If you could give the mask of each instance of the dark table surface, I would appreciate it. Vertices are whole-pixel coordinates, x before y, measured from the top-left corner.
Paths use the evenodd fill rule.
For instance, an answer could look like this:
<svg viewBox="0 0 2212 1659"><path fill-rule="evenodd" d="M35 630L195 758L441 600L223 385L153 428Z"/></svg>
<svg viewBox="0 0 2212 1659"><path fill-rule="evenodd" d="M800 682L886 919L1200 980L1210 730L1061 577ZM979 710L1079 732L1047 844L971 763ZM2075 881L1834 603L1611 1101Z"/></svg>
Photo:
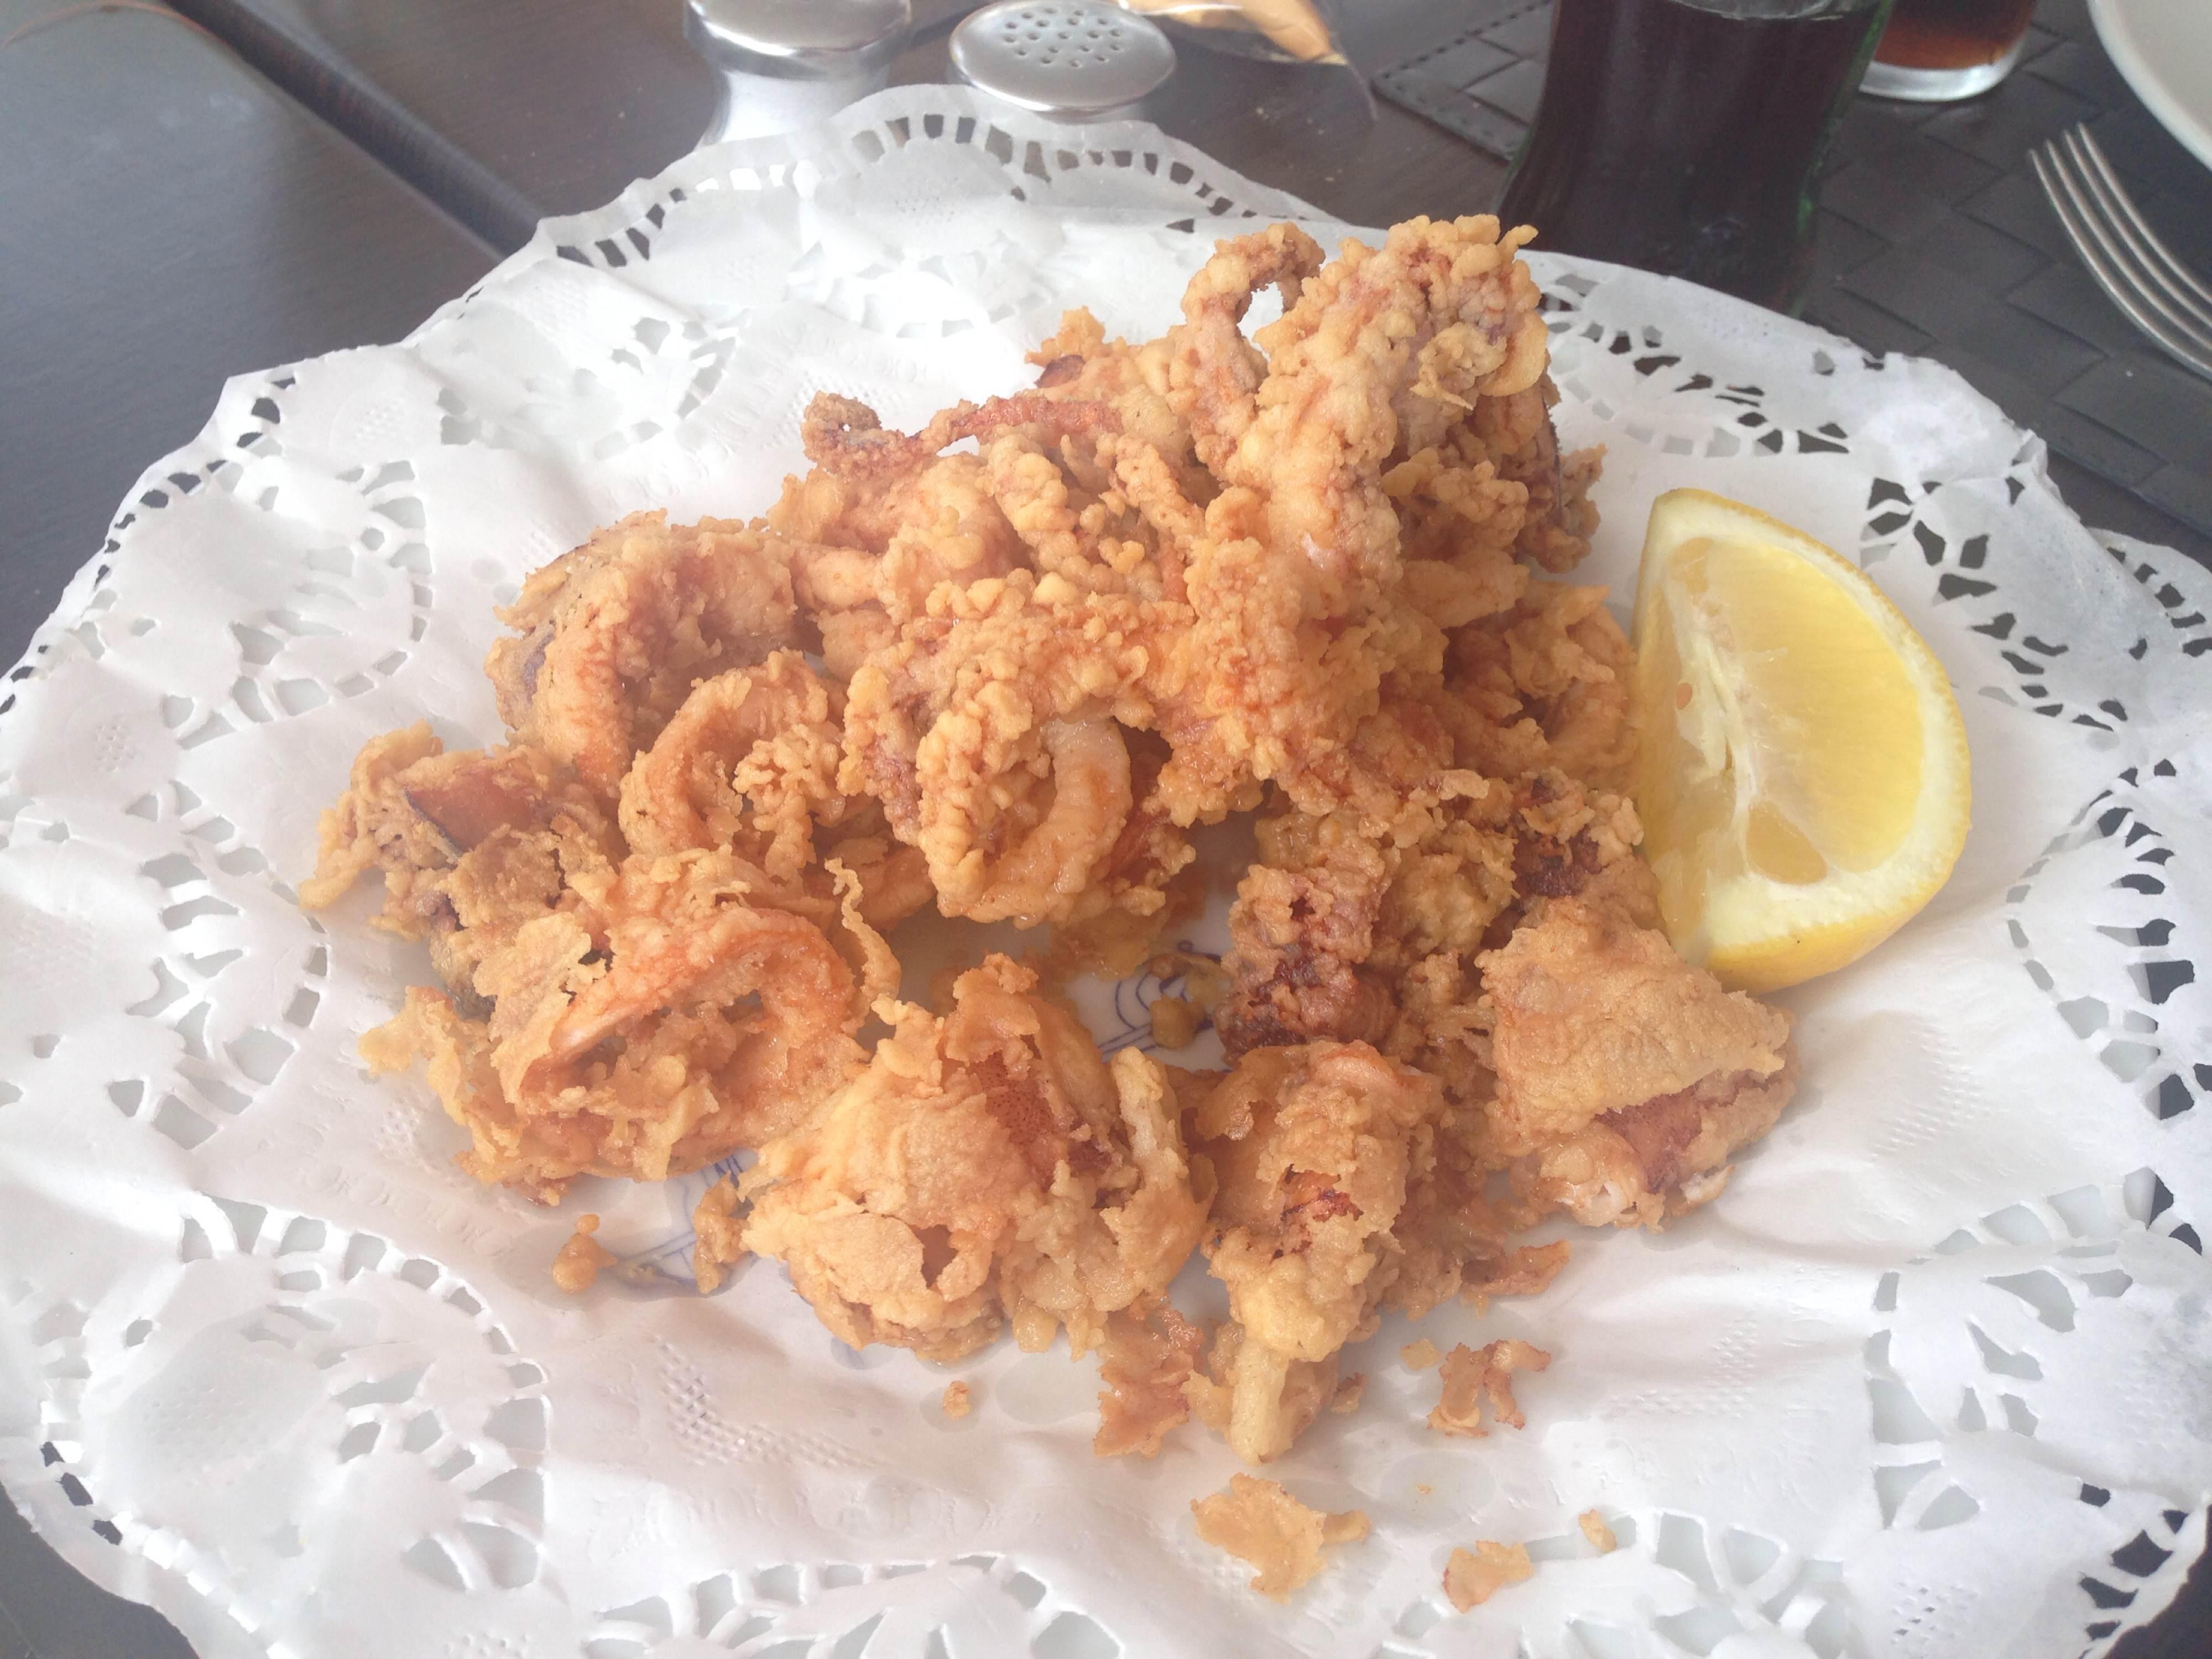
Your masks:
<svg viewBox="0 0 2212 1659"><path fill-rule="evenodd" d="M56 0L0 0L0 660L13 660L76 567L97 553L132 481L201 425L225 376L349 345L394 340L526 239L537 217L595 206L687 150L709 117L714 83L683 41L677 0L173 0L174 9L82 7ZM1207 53L1146 107L1148 117L1237 168L1357 223L1488 210L1503 182L1504 163L1404 109L1366 100L1350 75L1286 82L1281 72ZM184 1659L189 1646L149 1611L93 1589L0 1503L0 1659ZM2207 540L2125 490L2054 454L2052 477L2083 519L2212 560ZM1369 70L1421 51L1451 0L1365 0L1345 8L1347 52ZM2201 1563L2180 1604L2115 1650L2124 1659L2196 1659L2212 1649L2212 1574ZM894 70L897 81L939 81L959 0L919 0L917 38Z"/></svg>

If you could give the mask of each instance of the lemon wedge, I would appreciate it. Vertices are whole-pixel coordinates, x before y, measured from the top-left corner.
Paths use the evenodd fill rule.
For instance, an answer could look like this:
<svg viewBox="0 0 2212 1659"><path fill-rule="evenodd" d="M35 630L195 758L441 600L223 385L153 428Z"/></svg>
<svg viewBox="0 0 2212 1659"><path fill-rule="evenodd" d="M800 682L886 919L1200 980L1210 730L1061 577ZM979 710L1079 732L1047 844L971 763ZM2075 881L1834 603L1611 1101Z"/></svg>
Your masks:
<svg viewBox="0 0 2212 1659"><path fill-rule="evenodd" d="M1806 534L1750 507L1699 489L1674 489L1654 501L1639 570L1635 622L1641 726L1635 790L1666 930L1679 950L1735 989L1776 990L1849 963L1881 943L1927 903L1950 873L1969 829L1971 787L1965 727L1943 669L1926 644L1866 574Z"/></svg>

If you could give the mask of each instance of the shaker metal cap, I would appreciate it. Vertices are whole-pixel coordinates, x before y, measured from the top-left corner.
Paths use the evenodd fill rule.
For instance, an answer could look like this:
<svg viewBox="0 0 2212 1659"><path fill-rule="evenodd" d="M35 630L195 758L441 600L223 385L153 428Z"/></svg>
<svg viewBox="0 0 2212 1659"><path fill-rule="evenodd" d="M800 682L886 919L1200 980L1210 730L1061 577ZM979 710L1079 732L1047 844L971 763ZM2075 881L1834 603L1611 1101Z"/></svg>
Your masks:
<svg viewBox="0 0 2212 1659"><path fill-rule="evenodd" d="M1162 30L1146 18L1095 0L996 0L965 18L951 36L949 58L957 76L981 89L1030 111L1063 116L1090 116L1132 104L1167 80L1176 66L1175 49Z"/></svg>
<svg viewBox="0 0 2212 1659"><path fill-rule="evenodd" d="M849 77L887 64L904 46L912 20L911 0L687 0L684 24L687 39L718 69L783 79L831 79Z"/></svg>

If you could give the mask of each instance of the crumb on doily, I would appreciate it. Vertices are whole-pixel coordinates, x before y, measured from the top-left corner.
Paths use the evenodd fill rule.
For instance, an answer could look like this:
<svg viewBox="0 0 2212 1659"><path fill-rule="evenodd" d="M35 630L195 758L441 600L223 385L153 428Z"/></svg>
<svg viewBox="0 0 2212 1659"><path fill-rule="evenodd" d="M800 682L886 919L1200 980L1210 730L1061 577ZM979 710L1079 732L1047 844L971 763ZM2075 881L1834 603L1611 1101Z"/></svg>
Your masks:
<svg viewBox="0 0 2212 1659"><path fill-rule="evenodd" d="M1200 1538L1257 1568L1249 1587L1279 1601L1316 1576L1323 1566L1322 1546L1363 1540L1370 1530L1367 1515L1358 1510L1332 1514L1315 1510L1295 1499L1279 1484L1238 1473L1224 1490L1191 1503Z"/></svg>
<svg viewBox="0 0 2212 1659"><path fill-rule="evenodd" d="M1365 1374L1354 1372L1339 1382L1328 1405L1329 1412L1339 1414L1349 1414L1356 1410L1364 1394L1366 1380Z"/></svg>
<svg viewBox="0 0 2212 1659"><path fill-rule="evenodd" d="M1101 1351L1100 1425L1093 1439L1093 1454L1100 1458L1133 1454L1150 1458L1158 1453L1168 1432L1188 1419L1191 1407L1185 1385L1199 1362L1205 1334L1166 1301L1141 1296L1132 1306L1109 1316Z"/></svg>
<svg viewBox="0 0 2212 1659"><path fill-rule="evenodd" d="M1510 1378L1516 1370L1541 1371L1550 1364L1551 1354L1524 1341L1504 1338L1476 1351L1462 1343L1443 1358L1441 1376L1441 1398L1427 1419L1430 1426L1441 1433L1457 1437L1482 1437L1488 1432L1482 1421L1486 1402L1495 1421L1518 1429L1526 1424L1514 1395Z"/></svg>
<svg viewBox="0 0 2212 1659"><path fill-rule="evenodd" d="M1488 1540L1478 1540L1474 1550L1455 1547L1443 1574L1443 1587L1447 1598L1462 1613L1484 1602L1500 1589L1534 1577L1534 1565L1524 1545L1506 1545Z"/></svg>
<svg viewBox="0 0 2212 1659"><path fill-rule="evenodd" d="M1579 1527L1587 1540L1601 1553L1610 1553L1618 1548L1618 1539L1599 1510L1592 1509L1581 1513L1577 1518Z"/></svg>
<svg viewBox="0 0 2212 1659"><path fill-rule="evenodd" d="M963 1381L956 1380L947 1384L941 1398L941 1409L947 1418L956 1420L966 1418L972 1409L971 1391L969 1384Z"/></svg>
<svg viewBox="0 0 2212 1659"><path fill-rule="evenodd" d="M1480 1312L1486 1311L1492 1297L1531 1296L1541 1293L1569 1261L1572 1251L1569 1242L1562 1240L1547 1244L1519 1247L1506 1253L1479 1274L1475 1264L1470 1264L1461 1297Z"/></svg>
<svg viewBox="0 0 2212 1659"><path fill-rule="evenodd" d="M705 1191L695 1208L692 1218L696 1237L692 1262L695 1279L702 1294L711 1293L729 1276L726 1270L746 1254L742 1243L743 1222L735 1213L739 1200L736 1183L726 1176Z"/></svg>
<svg viewBox="0 0 2212 1659"><path fill-rule="evenodd" d="M617 1259L594 1238L601 1219L597 1214L588 1213L578 1217L573 1233L556 1254L550 1271L556 1285L567 1294L580 1294L592 1287L602 1268L613 1265Z"/></svg>
<svg viewBox="0 0 2212 1659"><path fill-rule="evenodd" d="M1437 1365L1444 1356L1431 1339L1424 1337L1401 1347L1400 1353L1401 1361L1408 1368L1417 1372Z"/></svg>

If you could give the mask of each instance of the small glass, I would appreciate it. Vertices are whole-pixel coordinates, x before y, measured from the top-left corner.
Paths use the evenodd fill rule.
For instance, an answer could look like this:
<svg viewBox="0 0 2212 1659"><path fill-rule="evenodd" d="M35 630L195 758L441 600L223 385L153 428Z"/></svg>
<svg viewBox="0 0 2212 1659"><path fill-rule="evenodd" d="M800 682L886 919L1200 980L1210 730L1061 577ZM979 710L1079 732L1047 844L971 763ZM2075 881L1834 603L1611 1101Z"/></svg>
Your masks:
<svg viewBox="0 0 2212 1659"><path fill-rule="evenodd" d="M1798 307L1810 272L1814 213L1811 187L1850 94L1857 88L1889 12L1891 0L1555 0L1548 69L1535 119L1508 178L1498 212L1505 222L1535 226L1538 248L1586 255L1680 276L1784 311Z"/></svg>
<svg viewBox="0 0 2212 1659"><path fill-rule="evenodd" d="M2036 0L1898 0L1864 79L1863 89L1875 95L1915 101L1953 101L1984 93L2004 80L2018 61Z"/></svg>

